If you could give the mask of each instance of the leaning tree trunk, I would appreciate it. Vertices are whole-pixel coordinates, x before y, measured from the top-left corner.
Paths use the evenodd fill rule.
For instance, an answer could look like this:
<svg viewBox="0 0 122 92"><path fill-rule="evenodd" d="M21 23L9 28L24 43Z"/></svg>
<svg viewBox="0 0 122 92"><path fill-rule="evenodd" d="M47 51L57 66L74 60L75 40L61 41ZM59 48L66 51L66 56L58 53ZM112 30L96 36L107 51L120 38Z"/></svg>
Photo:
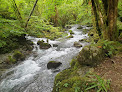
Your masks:
<svg viewBox="0 0 122 92"><path fill-rule="evenodd" d="M30 20L31 16L32 15L35 8L37 4L38 0L36 0L32 10L30 14L26 23L25 24L25 28L27 28L29 20Z"/></svg>
<svg viewBox="0 0 122 92"><path fill-rule="evenodd" d="M21 24L21 27L23 27L23 22L21 14L18 8L15 0L13 0L9 2L13 3L12 4L12 6L14 10L15 14L17 17L17 18Z"/></svg>

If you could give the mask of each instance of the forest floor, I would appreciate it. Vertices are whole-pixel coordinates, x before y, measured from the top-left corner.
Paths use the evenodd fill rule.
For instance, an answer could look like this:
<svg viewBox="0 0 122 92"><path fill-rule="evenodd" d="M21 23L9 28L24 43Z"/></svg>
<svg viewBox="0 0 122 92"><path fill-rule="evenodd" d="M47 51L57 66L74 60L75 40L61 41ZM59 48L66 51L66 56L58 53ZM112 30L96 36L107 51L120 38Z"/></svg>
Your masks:
<svg viewBox="0 0 122 92"><path fill-rule="evenodd" d="M117 55L119 56L115 56L112 58L106 58L103 63L102 63L95 68L95 72L97 72L97 74L103 77L103 78L108 80L108 78L111 82L110 83L110 91L108 92L122 92L122 54Z"/></svg>

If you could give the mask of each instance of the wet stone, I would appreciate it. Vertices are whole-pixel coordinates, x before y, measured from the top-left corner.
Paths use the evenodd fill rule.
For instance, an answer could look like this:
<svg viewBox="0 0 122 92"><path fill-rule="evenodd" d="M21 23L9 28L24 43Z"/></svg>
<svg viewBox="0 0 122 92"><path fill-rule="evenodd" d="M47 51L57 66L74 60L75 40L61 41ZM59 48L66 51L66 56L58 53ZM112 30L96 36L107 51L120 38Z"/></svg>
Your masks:
<svg viewBox="0 0 122 92"><path fill-rule="evenodd" d="M47 68L50 69L55 69L59 67L62 63L61 62L53 61L49 61L47 65Z"/></svg>

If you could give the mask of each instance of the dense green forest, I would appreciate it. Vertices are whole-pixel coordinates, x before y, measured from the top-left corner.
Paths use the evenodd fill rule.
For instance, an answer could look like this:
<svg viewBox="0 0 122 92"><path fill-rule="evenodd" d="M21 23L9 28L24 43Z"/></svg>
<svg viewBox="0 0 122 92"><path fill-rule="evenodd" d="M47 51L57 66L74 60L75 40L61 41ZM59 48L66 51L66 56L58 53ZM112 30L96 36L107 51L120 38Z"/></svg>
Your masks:
<svg viewBox="0 0 122 92"><path fill-rule="evenodd" d="M60 37L67 35L63 33L64 29L63 29L66 25L73 24L81 23L81 20L83 24L87 23L91 23L91 5L88 5L87 2L83 2L83 0L58 0L60 1L54 0L42 0L44 1L38 0L39 1L31 0L1 0L0 7L0 26L1 30L0 37L0 48L4 48L0 53L5 53L10 51L9 48L13 49L17 47L16 38L16 36L20 36L23 34L28 34L32 36L41 37L46 37L50 39L52 39ZM37 3L34 8L35 1ZM9 47L8 45L9 43Z"/></svg>
<svg viewBox="0 0 122 92"><path fill-rule="evenodd" d="M53 39L67 35L65 34L64 33L64 29L66 25L75 24L83 24L81 25L87 24L91 25L93 23L92 21L96 22L96 24L94 23L95 24L98 31L99 35L103 34L103 38L108 39L105 35L107 31L103 32L102 30L107 30L107 25L110 26L107 24L105 23L110 22L106 20L108 19L106 16L110 17L107 13L105 16L106 8L108 8L101 5L102 1L99 2L97 1L81 0L42 0L44 1L36 0L38 1L32 0L1 0L0 7L0 48L3 48L0 53L3 53L10 52L9 48L11 48L13 49L17 47L16 38L16 36L20 36L23 34L28 34L32 36L41 37L45 37L51 39ZM115 36L112 40L115 39L117 39L118 35L118 33L116 30L121 30L121 22L122 18L121 9L121 0L120 1L119 5L117 2L116 6L114 7L117 7L117 3L118 4L118 10L117 9L116 12L117 15L117 10L118 12L118 26L115 28L115 32L109 32L112 34L116 34L116 37ZM104 22L106 22L102 24L100 22L100 20ZM103 17L100 19L101 15ZM95 15L93 18L93 14ZM106 2L104 5L107 4ZM116 20L117 19L113 20L116 21ZM115 24L114 24L112 25L117 25ZM35 4L35 8L34 6ZM8 45L9 43L9 47Z"/></svg>
<svg viewBox="0 0 122 92"><path fill-rule="evenodd" d="M53 40L65 37L69 34L65 31L68 31L67 28L74 24L84 25L88 27L93 27L89 30L82 30L88 33L89 39L85 39L86 42L90 43L90 45L85 47L81 50L76 58L72 60L71 64L71 68L65 70L57 75L55 79L54 87L53 92L116 92L111 90L109 86L110 86L110 81L102 79L99 75L95 74L91 74L92 69L90 71L90 76L88 71L85 76L78 75L79 71L88 70L82 66L88 67L89 70L91 67L95 67L101 63L105 58L109 58L112 63L115 63L113 59L110 59L115 56L121 57L122 53L122 0L0 0L0 55L13 52L13 56L8 55L5 61L6 64L16 63L19 60L24 60L26 54L30 53L33 48L33 43L25 38L26 35L32 36L38 38L47 38L47 42L48 44L48 39ZM115 60L121 61L121 58L115 58ZM43 43L43 41L39 41L37 44ZM72 30L69 30L70 34L72 33ZM0 59L0 64L2 64L1 61L3 59ZM122 85L120 84L120 88L122 89ZM23 52L20 50L26 50ZM30 52L24 52L29 50ZM95 68L94 71L98 71ZM93 79L92 81L89 79ZM116 91L117 92L121 91Z"/></svg>

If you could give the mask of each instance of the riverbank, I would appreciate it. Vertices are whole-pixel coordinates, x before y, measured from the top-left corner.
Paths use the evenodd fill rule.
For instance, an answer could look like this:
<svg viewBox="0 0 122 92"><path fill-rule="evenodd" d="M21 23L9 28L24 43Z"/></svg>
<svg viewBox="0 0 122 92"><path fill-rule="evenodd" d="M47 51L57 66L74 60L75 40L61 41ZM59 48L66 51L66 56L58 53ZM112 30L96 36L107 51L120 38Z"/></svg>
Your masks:
<svg viewBox="0 0 122 92"><path fill-rule="evenodd" d="M94 92L98 91L115 92L121 92L122 88L122 84L121 83L122 79L121 78L122 74L121 71L122 59L122 55L121 50L122 52L122 45L120 40L120 42L116 41L117 42L109 41L99 40L98 42L84 47L80 52L77 57L72 60L70 64L72 66L69 68L64 70L56 75L54 85L53 91L51 92ZM91 36L94 35L93 33Z"/></svg>
<svg viewBox="0 0 122 92"><path fill-rule="evenodd" d="M80 67L72 67L68 69L64 70L57 75L55 79L55 83L54 87L53 92L83 92L81 91L86 90L86 92L96 92L96 90L100 89L105 91L106 89L106 92L121 92L122 90L122 82L121 84L122 78L122 74L121 70L122 62L122 54L119 55L121 56L115 56L112 58L105 58L105 60L103 60L101 64L95 67L84 66ZM101 87L104 86L105 88Z"/></svg>
<svg viewBox="0 0 122 92"><path fill-rule="evenodd" d="M26 57L31 54L33 47L33 43L29 40L25 39L22 46L21 44L18 49L15 49L10 52L11 53L0 54L0 78L2 74L3 73L12 67L17 65L24 60L25 60Z"/></svg>

